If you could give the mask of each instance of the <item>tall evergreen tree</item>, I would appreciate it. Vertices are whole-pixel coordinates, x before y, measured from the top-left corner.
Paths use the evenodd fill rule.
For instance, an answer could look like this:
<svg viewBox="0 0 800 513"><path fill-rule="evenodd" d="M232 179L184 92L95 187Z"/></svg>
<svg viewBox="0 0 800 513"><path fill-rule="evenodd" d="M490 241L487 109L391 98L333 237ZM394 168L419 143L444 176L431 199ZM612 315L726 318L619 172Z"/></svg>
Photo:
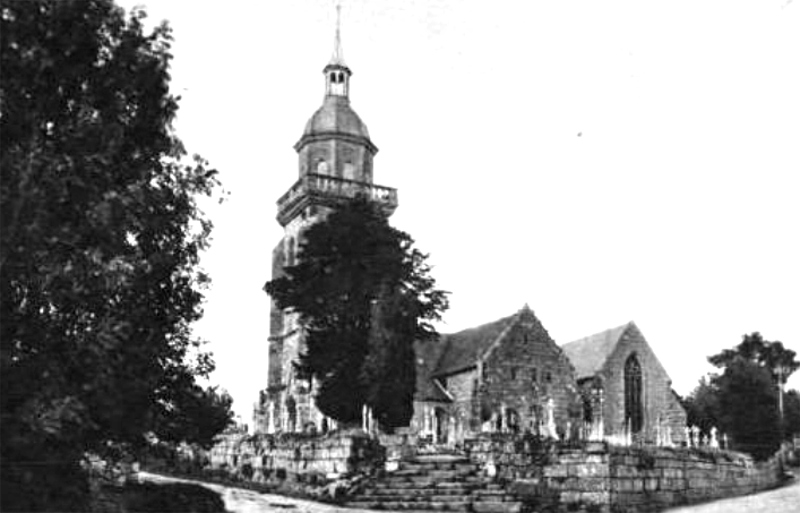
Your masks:
<svg viewBox="0 0 800 513"><path fill-rule="evenodd" d="M365 198L357 198L332 211L325 219L313 224L302 236L298 264L285 268L285 275L267 283L266 289L280 307L298 313L305 335L305 349L296 365L301 375L318 383L317 405L323 413L342 422L351 423L360 421L363 404L369 406L386 429L407 424L410 418L415 379L413 343L438 336L432 324L447 307L446 292L436 289L425 255L413 247L413 239L407 234L390 226L385 216Z"/></svg>
<svg viewBox="0 0 800 513"><path fill-rule="evenodd" d="M202 290L208 278L197 268L199 252L207 245L211 224L198 208L196 197L212 195L218 183L204 161L184 162L185 151L171 128L178 101L169 93L170 31L165 24L146 34L141 10L128 16L110 0L2 0L0 7L0 56L3 64L0 85L0 210L3 225L0 234L0 380L2 496L2 510L86 510L86 483L78 463L87 451L108 455L110 448L134 449L145 444L145 433L153 432L161 438L202 442L230 416L229 404L195 384L195 376L210 373L214 363L190 336L190 323L201 316ZM214 426L199 431L193 424L210 418ZM215 414L198 419L191 413L209 409Z"/></svg>

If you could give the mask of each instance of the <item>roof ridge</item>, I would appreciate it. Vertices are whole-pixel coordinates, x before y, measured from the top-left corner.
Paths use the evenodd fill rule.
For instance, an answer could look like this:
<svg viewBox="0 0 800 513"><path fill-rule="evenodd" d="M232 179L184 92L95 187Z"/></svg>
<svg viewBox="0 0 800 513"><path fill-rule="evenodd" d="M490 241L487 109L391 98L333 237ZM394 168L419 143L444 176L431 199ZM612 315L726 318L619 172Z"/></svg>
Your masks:
<svg viewBox="0 0 800 513"><path fill-rule="evenodd" d="M476 331L482 328L499 323L505 321L509 321L513 318L519 315L519 311L513 314L501 317L492 321L485 322L468 328L465 328L455 332L443 334L442 335L446 337L451 337L459 335L467 332Z"/></svg>
<svg viewBox="0 0 800 513"><path fill-rule="evenodd" d="M500 343L503 340L507 337L510 330L516 326L521 319L524 310L521 310L511 317L509 321L502 330L486 348L480 354L476 354L476 360L485 360Z"/></svg>
<svg viewBox="0 0 800 513"><path fill-rule="evenodd" d="M580 379L593 376L604 367L608 359L618 346L623 335L631 326L635 326L632 320L627 323L574 340L561 346L574 367L576 372L576 377Z"/></svg>
<svg viewBox="0 0 800 513"><path fill-rule="evenodd" d="M442 334L445 344L436 364L433 375L442 375L451 374L476 365L479 360L494 340L519 318L519 311L515 313L504 317L453 333Z"/></svg>
<svg viewBox="0 0 800 513"><path fill-rule="evenodd" d="M603 330L591 334L571 341L563 344L561 347L577 342L585 340L618 330L622 330L632 325L636 326L633 321L625 322L627 323Z"/></svg>

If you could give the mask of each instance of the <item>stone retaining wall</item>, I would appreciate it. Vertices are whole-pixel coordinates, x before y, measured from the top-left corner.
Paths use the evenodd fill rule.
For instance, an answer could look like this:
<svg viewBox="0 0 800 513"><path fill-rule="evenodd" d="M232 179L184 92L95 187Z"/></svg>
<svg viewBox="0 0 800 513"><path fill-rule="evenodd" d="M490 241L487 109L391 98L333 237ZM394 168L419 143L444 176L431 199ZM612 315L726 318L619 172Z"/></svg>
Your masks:
<svg viewBox="0 0 800 513"><path fill-rule="evenodd" d="M731 451L651 447L618 447L599 442L592 442L570 447L529 439L495 436L469 441L466 445L470 458L508 483L508 487L520 498L534 505L556 506L569 510L628 512L656 511L667 507L747 494L777 486L781 480L780 453L766 462L754 462L749 456Z"/></svg>
<svg viewBox="0 0 800 513"><path fill-rule="evenodd" d="M777 456L767 461L756 463L748 456L741 453L711 450L610 448L609 457L611 503L616 505L619 511L641 511L647 509L658 509L677 504L686 504L752 493L776 486L781 480L782 470Z"/></svg>
<svg viewBox="0 0 800 513"><path fill-rule="evenodd" d="M532 479L542 477L542 471L556 443L538 437L499 433L488 433L474 439L465 440L465 450L472 461L481 465L489 472L494 474L499 479L509 481L520 479Z"/></svg>
<svg viewBox="0 0 800 513"><path fill-rule="evenodd" d="M277 436L265 435L229 434L221 437L219 443L210 450L208 456L211 470L227 472L232 476L256 482L266 482L276 479L280 480L292 477L296 479L315 478L331 479L344 475L370 473L383 464L385 457L385 450L377 441L360 432L345 432L322 436L284 435Z"/></svg>

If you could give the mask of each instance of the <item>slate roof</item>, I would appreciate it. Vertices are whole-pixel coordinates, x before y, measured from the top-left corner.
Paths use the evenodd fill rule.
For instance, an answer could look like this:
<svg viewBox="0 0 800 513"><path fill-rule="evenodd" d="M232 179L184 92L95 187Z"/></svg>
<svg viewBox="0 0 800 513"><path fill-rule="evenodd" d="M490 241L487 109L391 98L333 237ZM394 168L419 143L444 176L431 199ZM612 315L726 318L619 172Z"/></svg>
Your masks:
<svg viewBox="0 0 800 513"><path fill-rule="evenodd" d="M483 355L505 330L524 314L534 315L526 306L522 311L498 320L452 334L442 335L435 341L415 344L417 359L417 379L415 399L425 401L451 402L452 398L436 383L435 379L460 372L475 366L479 357ZM630 322L625 324L560 346L575 369L577 380L595 376L603 367L625 332L634 323Z"/></svg>
<svg viewBox="0 0 800 513"><path fill-rule="evenodd" d="M455 373L474 366L479 355L483 354L504 330L518 317L517 313L507 317L453 334L441 336L444 344L443 351L433 374L439 376Z"/></svg>
<svg viewBox="0 0 800 513"><path fill-rule="evenodd" d="M573 341L562 346L562 348L575 368L577 380L595 376L603 367L606 361L616 347L622 335L632 323L620 326Z"/></svg>
<svg viewBox="0 0 800 513"><path fill-rule="evenodd" d="M425 342L415 342L415 354L417 359L415 399L422 401L450 402L451 398L436 384L431 376L434 372L438 361L445 346L445 342L441 339Z"/></svg>
<svg viewBox="0 0 800 513"><path fill-rule="evenodd" d="M369 134L366 125L351 107L348 98L335 95L329 95L324 98L323 104L312 116L307 123L302 138L319 134L346 134L369 139Z"/></svg>

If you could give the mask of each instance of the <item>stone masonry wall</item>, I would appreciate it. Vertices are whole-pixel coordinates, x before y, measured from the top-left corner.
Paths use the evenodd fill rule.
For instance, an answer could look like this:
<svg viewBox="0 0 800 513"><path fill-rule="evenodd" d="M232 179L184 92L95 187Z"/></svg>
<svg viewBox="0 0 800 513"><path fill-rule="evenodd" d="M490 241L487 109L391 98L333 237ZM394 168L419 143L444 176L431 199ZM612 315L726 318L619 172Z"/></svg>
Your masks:
<svg viewBox="0 0 800 513"><path fill-rule="evenodd" d="M478 437L466 440L464 448L471 461L480 465L486 470L493 467L496 478L509 482L517 480L528 480L542 478L542 470L548 459L552 443L538 437L528 436L521 436L508 433L484 433Z"/></svg>
<svg viewBox="0 0 800 513"><path fill-rule="evenodd" d="M616 349L609 357L601 373L605 395L604 414L605 434L609 435L621 433L625 430L624 387L624 362L634 353L642 368L643 434L646 441L653 442L657 439L657 425L663 428L670 426L673 441L678 442L685 440L683 429L686 425L685 413L671 389L671 380L639 330L634 325L630 325L621 337Z"/></svg>
<svg viewBox="0 0 800 513"><path fill-rule="evenodd" d="M224 435L208 454L211 470L224 471L233 476L259 482L302 476L330 477L359 473L370 473L384 463L385 451L377 441L361 433L336 433L326 436L280 435L282 436L232 434Z"/></svg>
<svg viewBox="0 0 800 513"><path fill-rule="evenodd" d="M676 504L687 504L721 498L747 494L773 487L780 482L781 470L777 457L765 462L755 463L750 457L740 453L721 451L701 451L681 449L659 449L649 451L629 448L611 450L609 456L609 464L611 479L611 501L619 511L633 511L652 510Z"/></svg>
<svg viewBox="0 0 800 513"><path fill-rule="evenodd" d="M558 506L570 510L584 508L588 510L622 512L657 511L666 507L746 494L776 486L781 481L781 469L778 455L765 462L754 462L748 455L727 451L652 447L614 447L599 441L570 446L543 441L537 438L493 434L482 436L467 442L466 446L470 459L508 484L509 489L522 499L534 505Z"/></svg>
<svg viewBox="0 0 800 513"><path fill-rule="evenodd" d="M479 424L474 420L477 415L475 407L475 397L477 377L477 371L473 369L454 375L448 376L445 381L447 391L453 396L453 402L449 408L450 414L455 424L455 429L459 434L466 430L477 430Z"/></svg>
<svg viewBox="0 0 800 513"><path fill-rule="evenodd" d="M539 424L546 421L547 401L552 398L554 405L554 417L559 432L566 432L568 424L576 428L580 422L581 408L573 368L565 354L553 341L537 320L528 324L521 323L514 327L504 340L486 358L483 371L483 380L478 393L481 406L496 414L502 411L503 407L516 411L519 416L518 430L536 432Z"/></svg>

